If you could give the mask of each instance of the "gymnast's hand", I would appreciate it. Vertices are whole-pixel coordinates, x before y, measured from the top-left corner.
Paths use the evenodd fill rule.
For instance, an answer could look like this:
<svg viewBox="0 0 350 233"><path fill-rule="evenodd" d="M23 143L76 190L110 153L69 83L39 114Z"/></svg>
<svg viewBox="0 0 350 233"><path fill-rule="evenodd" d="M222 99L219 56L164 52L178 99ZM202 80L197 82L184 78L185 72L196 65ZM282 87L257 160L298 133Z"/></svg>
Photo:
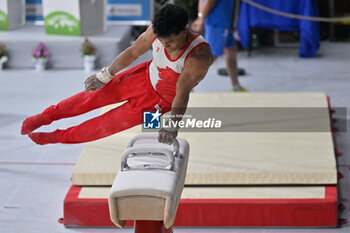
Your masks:
<svg viewBox="0 0 350 233"><path fill-rule="evenodd" d="M173 141L177 136L178 132L176 131L169 131L163 128L159 130L158 140L159 142L171 145L173 142Z"/></svg>
<svg viewBox="0 0 350 233"><path fill-rule="evenodd" d="M106 84L102 82L98 79L97 78L95 74L87 78L85 82L84 81L85 87L85 93L88 93L89 91L98 90L102 88L102 87Z"/></svg>

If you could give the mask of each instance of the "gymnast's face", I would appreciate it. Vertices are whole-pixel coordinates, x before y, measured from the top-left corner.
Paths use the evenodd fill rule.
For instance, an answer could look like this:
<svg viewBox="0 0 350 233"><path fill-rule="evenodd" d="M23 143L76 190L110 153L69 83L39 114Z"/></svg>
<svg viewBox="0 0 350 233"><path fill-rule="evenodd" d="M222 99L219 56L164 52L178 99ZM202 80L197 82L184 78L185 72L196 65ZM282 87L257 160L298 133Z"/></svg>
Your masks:
<svg viewBox="0 0 350 233"><path fill-rule="evenodd" d="M167 52L172 52L183 47L187 44L186 38L187 34L187 30L185 30L176 35L174 34L173 34L167 37L162 37L158 38L163 45L166 49Z"/></svg>

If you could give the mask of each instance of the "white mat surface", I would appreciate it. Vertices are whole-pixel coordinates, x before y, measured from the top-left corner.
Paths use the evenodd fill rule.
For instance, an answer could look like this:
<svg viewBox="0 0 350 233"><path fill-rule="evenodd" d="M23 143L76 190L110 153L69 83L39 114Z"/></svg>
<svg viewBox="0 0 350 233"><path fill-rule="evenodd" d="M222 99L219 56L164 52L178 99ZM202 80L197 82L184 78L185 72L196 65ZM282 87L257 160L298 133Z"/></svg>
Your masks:
<svg viewBox="0 0 350 233"><path fill-rule="evenodd" d="M316 187L184 187L181 197L183 199L316 199L321 199L325 198L325 186L318 186ZM78 198L83 199L107 199L110 187L83 187L80 192Z"/></svg>
<svg viewBox="0 0 350 233"><path fill-rule="evenodd" d="M245 185L266 184L337 184L337 175L332 136L330 132L229 132L219 133L180 133L179 137L186 139L190 144L191 150L186 180L186 184L241 184ZM74 185L111 185L120 165L120 155L124 150L130 138L141 131L140 127L135 127L126 131L101 140L90 143L86 145L74 169L72 179ZM325 127L329 127L329 117L327 109L327 100L325 94L320 93L191 93L189 106L194 107L303 107L325 108L325 112L317 118ZM300 124L298 120L292 124Z"/></svg>

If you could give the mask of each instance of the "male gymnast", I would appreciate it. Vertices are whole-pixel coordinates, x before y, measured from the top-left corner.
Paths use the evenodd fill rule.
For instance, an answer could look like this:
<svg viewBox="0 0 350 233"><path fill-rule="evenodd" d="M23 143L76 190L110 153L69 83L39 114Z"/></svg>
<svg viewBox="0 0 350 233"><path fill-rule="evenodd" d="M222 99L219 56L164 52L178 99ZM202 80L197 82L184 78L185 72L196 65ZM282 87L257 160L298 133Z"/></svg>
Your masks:
<svg viewBox="0 0 350 233"><path fill-rule="evenodd" d="M204 78L213 59L210 47L203 37L190 31L187 26L188 16L184 8L171 4L167 4L156 13L152 23L145 32L141 34L133 44L116 57L112 63L96 74L89 77L85 82L85 91L79 93L45 109L42 113L27 118L22 125L21 134L29 136L35 143L42 145L56 143L82 143L100 139L133 127L142 123L142 112L146 109L154 111L158 110L163 114L171 110L172 121L182 120L180 116L184 114L186 110L191 90ZM40 127L61 119L79 115L101 107L123 101L127 102L99 116L64 130L58 129L52 132L32 132ZM177 137L178 128L160 129L158 141L169 144ZM120 72L147 51L153 48L153 59L147 62L142 63Z"/></svg>

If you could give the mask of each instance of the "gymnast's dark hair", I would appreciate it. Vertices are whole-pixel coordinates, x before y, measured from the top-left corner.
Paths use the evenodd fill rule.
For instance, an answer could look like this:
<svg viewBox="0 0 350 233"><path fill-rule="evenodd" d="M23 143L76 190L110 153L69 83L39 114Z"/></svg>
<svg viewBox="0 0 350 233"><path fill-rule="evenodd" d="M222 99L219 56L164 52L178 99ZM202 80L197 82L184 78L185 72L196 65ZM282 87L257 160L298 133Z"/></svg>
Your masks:
<svg viewBox="0 0 350 233"><path fill-rule="evenodd" d="M152 22L153 26L154 33L159 37L168 37L172 35L172 34L176 35L180 33L180 32L184 30L188 22L188 17L187 13L182 7L172 4L166 4L166 5L159 9L156 13Z"/></svg>

